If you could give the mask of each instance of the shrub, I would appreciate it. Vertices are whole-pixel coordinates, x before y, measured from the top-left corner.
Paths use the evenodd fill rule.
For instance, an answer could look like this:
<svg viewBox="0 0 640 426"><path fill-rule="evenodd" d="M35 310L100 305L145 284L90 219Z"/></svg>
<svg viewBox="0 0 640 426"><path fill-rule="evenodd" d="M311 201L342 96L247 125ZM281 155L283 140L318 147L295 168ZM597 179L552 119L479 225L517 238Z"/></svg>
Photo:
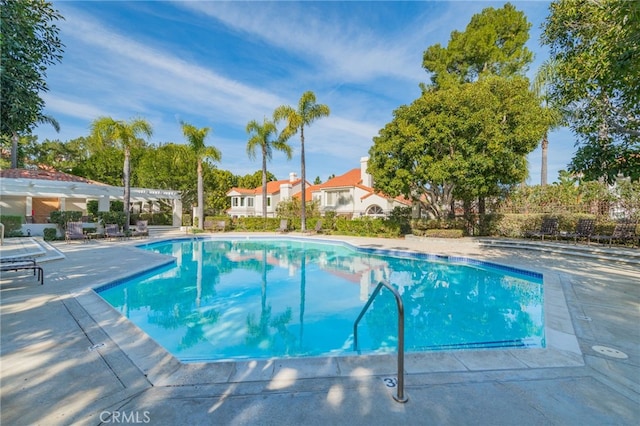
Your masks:
<svg viewBox="0 0 640 426"><path fill-rule="evenodd" d="M76 222L81 220L82 216L82 211L52 211L50 214L50 222L58 225L61 229L66 230L66 222Z"/></svg>
<svg viewBox="0 0 640 426"><path fill-rule="evenodd" d="M57 239L57 230L53 228L45 228L43 231L45 241L52 241Z"/></svg>
<svg viewBox="0 0 640 426"><path fill-rule="evenodd" d="M396 222L391 220L376 218L368 218L350 219L343 217L338 217L335 221L335 230L337 234L347 235L362 236L379 237L396 238L401 236L401 226Z"/></svg>
<svg viewBox="0 0 640 426"><path fill-rule="evenodd" d="M173 216L171 212L156 212L152 213L148 212L137 214L131 214L131 224L135 225L138 220L146 220L149 225L173 225Z"/></svg>
<svg viewBox="0 0 640 426"><path fill-rule="evenodd" d="M121 211L119 212L109 211L111 212L99 212L98 214L99 220L101 220L103 224L117 224L121 227L123 227L125 223L126 219L125 213Z"/></svg>
<svg viewBox="0 0 640 426"><path fill-rule="evenodd" d="M428 230L448 230L450 229L462 231L464 236L467 222L464 218L456 218L454 219L423 219L413 220L411 223L412 232L414 235L425 236Z"/></svg>
<svg viewBox="0 0 640 426"><path fill-rule="evenodd" d="M427 229L424 235L425 237L448 238L462 238L464 235L464 230L460 229Z"/></svg>
<svg viewBox="0 0 640 426"><path fill-rule="evenodd" d="M271 231L275 232L279 227L281 218L246 217L241 217L233 220L233 226L235 229L247 231ZM292 230L291 220L288 227Z"/></svg>
<svg viewBox="0 0 640 426"><path fill-rule="evenodd" d="M24 216L14 215L0 215L0 222L4 224L5 228L5 235L9 236L15 234L21 233L21 226L24 220Z"/></svg>

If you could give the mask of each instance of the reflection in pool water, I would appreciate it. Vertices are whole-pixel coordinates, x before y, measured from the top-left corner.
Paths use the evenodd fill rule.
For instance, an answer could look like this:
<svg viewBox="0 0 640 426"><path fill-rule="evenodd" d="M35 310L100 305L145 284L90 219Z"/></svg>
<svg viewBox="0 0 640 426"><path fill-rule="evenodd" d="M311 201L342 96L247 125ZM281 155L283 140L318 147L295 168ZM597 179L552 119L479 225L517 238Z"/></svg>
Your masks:
<svg viewBox="0 0 640 426"><path fill-rule="evenodd" d="M544 343L542 280L541 275L462 258L451 259L435 256L357 249L345 244L325 243L317 240L281 239L192 239L150 244L144 248L176 257L176 263L131 279L105 286L97 290L103 298L181 361L310 356L353 353L353 323L379 280L386 280L398 289L405 306L405 350L409 352L445 349L499 347L543 347ZM397 310L392 293L384 288L361 321L358 330L358 348L361 353L395 351L397 338Z"/></svg>

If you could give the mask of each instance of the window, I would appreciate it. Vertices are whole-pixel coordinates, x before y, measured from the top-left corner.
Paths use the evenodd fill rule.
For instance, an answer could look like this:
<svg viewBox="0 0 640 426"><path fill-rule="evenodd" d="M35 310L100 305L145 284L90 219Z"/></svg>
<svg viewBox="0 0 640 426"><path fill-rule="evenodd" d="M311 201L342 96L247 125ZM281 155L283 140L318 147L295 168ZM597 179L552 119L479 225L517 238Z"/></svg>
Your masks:
<svg viewBox="0 0 640 426"><path fill-rule="evenodd" d="M247 207L253 207L254 205L254 199L252 198L247 198Z"/></svg>
<svg viewBox="0 0 640 426"><path fill-rule="evenodd" d="M349 190L343 190L339 191L333 191L327 192L327 206L341 206L346 205L351 203L353 199L351 194Z"/></svg>
<svg viewBox="0 0 640 426"><path fill-rule="evenodd" d="M242 197L240 199L240 206L243 207L244 207L244 203L245 199L246 198Z"/></svg>
<svg viewBox="0 0 640 426"><path fill-rule="evenodd" d="M267 206L271 206L271 198L269 195L267 198Z"/></svg>
<svg viewBox="0 0 640 426"><path fill-rule="evenodd" d="M383 209L380 206L376 205L372 205L367 209L365 214L368 216L377 217L385 217Z"/></svg>
<svg viewBox="0 0 640 426"><path fill-rule="evenodd" d="M235 208L236 207L239 205L238 198L239 197L233 197L232 200L232 204Z"/></svg>

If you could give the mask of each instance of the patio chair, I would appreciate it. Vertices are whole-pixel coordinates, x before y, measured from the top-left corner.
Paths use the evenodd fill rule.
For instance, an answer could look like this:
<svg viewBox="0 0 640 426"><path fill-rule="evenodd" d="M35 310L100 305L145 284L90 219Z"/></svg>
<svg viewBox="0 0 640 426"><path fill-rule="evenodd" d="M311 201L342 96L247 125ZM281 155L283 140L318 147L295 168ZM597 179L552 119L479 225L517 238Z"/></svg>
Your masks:
<svg viewBox="0 0 640 426"><path fill-rule="evenodd" d="M286 219L282 219L280 223L280 227L275 231L279 233L284 233L288 232L288 220Z"/></svg>
<svg viewBox="0 0 640 426"><path fill-rule="evenodd" d="M136 223L136 227L132 234L133 236L140 237L149 237L148 222L147 220L138 220Z"/></svg>
<svg viewBox="0 0 640 426"><path fill-rule="evenodd" d="M82 240L84 243L87 239L87 237L84 233L83 226L83 222L67 222L65 234L65 239L68 244L72 240Z"/></svg>
<svg viewBox="0 0 640 426"><path fill-rule="evenodd" d="M42 286L44 282L44 275L43 270L41 266L37 265L36 260L32 258L17 258L15 259L2 259L0 263L0 271L5 272L9 271L32 270L35 276L37 272L37 278Z"/></svg>
<svg viewBox="0 0 640 426"><path fill-rule="evenodd" d="M577 244L578 239L585 239L588 246L595 229L595 219L579 219L576 228L575 232L566 234L565 237L574 239L574 243Z"/></svg>
<svg viewBox="0 0 640 426"><path fill-rule="evenodd" d="M117 238L123 239L126 236L125 233L121 232L118 224L106 224L105 227L105 238L110 238L108 239Z"/></svg>
<svg viewBox="0 0 640 426"><path fill-rule="evenodd" d="M610 247L615 240L624 244L625 244L630 240L634 248L638 240L638 236L636 232L637 224L638 223L626 221L624 222L617 223L611 235L597 235L593 237L599 244L601 240L609 242Z"/></svg>
<svg viewBox="0 0 640 426"><path fill-rule="evenodd" d="M307 230L306 233L311 234L323 233L322 232L322 220L318 220L315 225L314 229L311 230Z"/></svg>
<svg viewBox="0 0 640 426"><path fill-rule="evenodd" d="M558 228L558 218L544 218L541 226L540 230L536 231L530 231L526 233L526 236L531 237L540 237L543 241L546 236L554 236L557 241L558 233L559 235Z"/></svg>

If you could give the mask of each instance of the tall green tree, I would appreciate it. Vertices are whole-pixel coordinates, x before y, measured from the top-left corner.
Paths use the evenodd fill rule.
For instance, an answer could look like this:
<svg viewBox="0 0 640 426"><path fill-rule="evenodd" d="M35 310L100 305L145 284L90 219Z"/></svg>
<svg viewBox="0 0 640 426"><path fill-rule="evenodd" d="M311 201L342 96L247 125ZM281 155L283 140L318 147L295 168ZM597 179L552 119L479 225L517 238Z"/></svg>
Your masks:
<svg viewBox="0 0 640 426"><path fill-rule="evenodd" d="M419 202L433 217L442 218L451 213L451 205L454 199L468 200L496 195L501 187L521 182L527 175L526 155L534 150L545 130L546 123L536 96L528 90L529 82L524 78L506 78L492 75L473 83L450 86L446 89L429 90L410 105L402 106L395 111L393 120L381 130L369 152L369 171L374 179L375 187L391 196L401 195Z"/></svg>
<svg viewBox="0 0 640 426"><path fill-rule="evenodd" d="M532 53L525 45L529 37L529 30L531 26L523 12L516 10L514 6L508 3L501 9L486 8L479 14L474 15L464 32L452 31L447 47L443 47L439 44L432 45L423 53L423 66L431 75L432 86L443 87L448 85L472 82L486 74L506 76L523 75L532 59Z"/></svg>
<svg viewBox="0 0 640 426"><path fill-rule="evenodd" d="M138 182L141 187L175 190L180 191L183 208L191 211L192 206L196 204L196 192L193 187L193 183L197 178L193 165L196 161L194 152L183 144L168 143L158 146L150 146L146 148L136 168Z"/></svg>
<svg viewBox="0 0 640 426"><path fill-rule="evenodd" d="M559 0L551 3L550 11L543 28L542 41L550 47L552 59L557 62L557 72L552 83L551 95L566 112L570 127L579 139L579 147L569 167L569 171L583 173L585 180L602 179L613 182L620 173L635 180L640 179L640 60L640 2L609 0Z"/></svg>
<svg viewBox="0 0 640 426"><path fill-rule="evenodd" d="M48 91L46 80L47 67L61 61L64 46L58 36L59 29L54 22L64 18L49 2L41 0L0 0L0 13L2 29L0 33L0 130L0 134L3 139L12 141L12 168L18 167L17 153L19 136L29 134L37 123L50 123L59 131L58 121L43 113L44 103L40 93Z"/></svg>
<svg viewBox="0 0 640 426"><path fill-rule="evenodd" d="M330 116L330 110L328 106L323 104L317 104L315 95L311 90L303 93L299 101L297 109L287 105L279 106L274 112L274 118L276 122L283 120L287 123L282 132L282 137L286 140L300 131L301 149L301 198L302 202L301 209L301 231L306 232L306 176L305 153L305 140L304 129L317 119Z"/></svg>
<svg viewBox="0 0 640 426"><path fill-rule="evenodd" d="M222 214L231 207L231 201L227 194L232 188L238 186L238 178L231 172L227 170L223 170L216 168L211 168L208 173L205 173L205 182L208 180L212 183L208 188L206 203L207 208L212 209L214 214L218 215Z"/></svg>
<svg viewBox="0 0 640 426"><path fill-rule="evenodd" d="M428 48L423 54L423 66L431 75L431 85L422 85L423 95L410 105L398 108L391 123L381 130L370 151L369 170L373 177L375 187L393 196L403 195L420 202L434 217L442 217L450 213L453 199L462 199L468 206L476 197L482 214L485 197L498 195L503 187L523 180L527 174L526 155L533 150L542 136L544 124L541 109L529 87L529 83L524 75L532 56L525 45L530 27L524 14L508 3L501 9L487 8L473 17L464 32L453 31L447 47L435 45Z"/></svg>
<svg viewBox="0 0 640 426"><path fill-rule="evenodd" d="M197 169L197 214L198 224L193 224L202 230L204 219L204 197L203 174L203 169L202 165L204 160L209 159L218 162L221 160L221 152L216 148L212 146L206 146L205 139L211 129L207 127L199 129L189 123L181 122L182 130L184 135L187 139L189 146L196 156Z"/></svg>
<svg viewBox="0 0 640 426"><path fill-rule="evenodd" d="M272 153L274 149L285 153L290 160L292 156L292 148L286 141L278 137L275 123L269 120L265 117L262 124L252 119L247 125L246 130L250 137L247 144L247 153L250 158L254 159L256 155L256 149L260 149L262 156L262 217L267 218L267 162L272 159Z"/></svg>
<svg viewBox="0 0 640 426"><path fill-rule="evenodd" d="M28 154L29 158L29 162L40 167L46 167L71 174L78 175L79 166L87 160L89 156L86 138L81 137L65 142L58 140L45 140L41 143L36 143L31 147Z"/></svg>
<svg viewBox="0 0 640 426"><path fill-rule="evenodd" d="M262 171L258 169L255 173L248 174L241 176L237 176L237 187L242 188L246 188L251 189L260 187L262 183ZM275 175L271 172L267 172L267 182L276 181L277 179Z"/></svg>
<svg viewBox="0 0 640 426"><path fill-rule="evenodd" d="M131 151L137 147L143 146L145 142L140 136L145 136L150 137L152 134L152 127L148 122L142 119L133 119L129 122L114 119L110 117L99 117L91 124L91 133L92 143L99 147L110 147L120 149L124 154L123 174L124 198L124 212L126 216L126 221L124 225L125 232L129 229L130 215L130 189L131 167Z"/></svg>

